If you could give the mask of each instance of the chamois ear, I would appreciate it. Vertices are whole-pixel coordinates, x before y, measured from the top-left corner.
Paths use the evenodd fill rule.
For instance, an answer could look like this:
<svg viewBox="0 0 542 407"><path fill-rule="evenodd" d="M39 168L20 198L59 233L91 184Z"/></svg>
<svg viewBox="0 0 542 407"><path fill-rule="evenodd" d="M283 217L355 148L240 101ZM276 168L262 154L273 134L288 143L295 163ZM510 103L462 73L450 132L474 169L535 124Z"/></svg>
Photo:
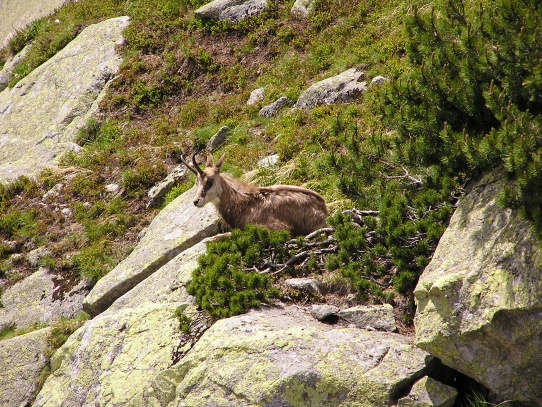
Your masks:
<svg viewBox="0 0 542 407"><path fill-rule="evenodd" d="M207 152L206 167L213 167L213 159L212 154L211 154Z"/></svg>
<svg viewBox="0 0 542 407"><path fill-rule="evenodd" d="M224 162L225 158L225 154L223 154L219 160L217 162L215 166L215 168L219 171L221 171L221 168Z"/></svg>

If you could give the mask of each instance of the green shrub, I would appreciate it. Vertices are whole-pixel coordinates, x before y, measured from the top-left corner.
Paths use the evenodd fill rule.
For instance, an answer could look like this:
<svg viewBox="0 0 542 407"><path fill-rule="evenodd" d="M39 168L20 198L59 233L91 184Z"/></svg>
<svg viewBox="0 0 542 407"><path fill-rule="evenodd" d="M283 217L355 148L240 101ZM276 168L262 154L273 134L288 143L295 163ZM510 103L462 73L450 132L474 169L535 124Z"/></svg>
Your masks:
<svg viewBox="0 0 542 407"><path fill-rule="evenodd" d="M496 168L504 168L515 180L514 186L504 191L500 201L506 206L518 209L533 224L535 233L542 237L542 136L542 53L538 44L542 29L538 22L542 19L542 6L537 0L516 0L482 1L475 7L461 0L445 0L424 12L414 6L406 23L408 36L407 51L410 68L406 74L391 83L384 94L380 106L385 122L398 133L397 148L407 165L429 167L436 176L431 180L435 188L445 184L460 185L464 180L477 177L480 173Z"/></svg>
<svg viewBox="0 0 542 407"><path fill-rule="evenodd" d="M197 304L214 318L223 318L239 314L279 296L278 290L272 286L272 277L252 270L253 266L261 264L264 257L274 250L275 262L285 261L288 257L288 250L282 246L289 238L289 234L285 232L272 232L264 228L247 226L244 231L233 229L231 238L227 238L214 242L209 242L207 253L199 259L199 266L193 273L192 281L187 287L187 291L195 296Z"/></svg>

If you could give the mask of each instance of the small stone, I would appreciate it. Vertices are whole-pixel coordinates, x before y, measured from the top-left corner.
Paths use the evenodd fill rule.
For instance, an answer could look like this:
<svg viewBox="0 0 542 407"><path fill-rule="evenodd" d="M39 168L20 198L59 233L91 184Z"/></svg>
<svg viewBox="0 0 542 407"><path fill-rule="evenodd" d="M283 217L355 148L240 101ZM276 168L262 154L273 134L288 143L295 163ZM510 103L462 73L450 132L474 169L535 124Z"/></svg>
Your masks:
<svg viewBox="0 0 542 407"><path fill-rule="evenodd" d="M257 162L257 167L270 168L278 166L279 158L278 154L274 154L266 157Z"/></svg>
<svg viewBox="0 0 542 407"><path fill-rule="evenodd" d="M294 103L290 99L285 96L284 95L271 104L264 107L259 111L259 116L267 118L272 118L276 116L280 110L288 106L290 106Z"/></svg>
<svg viewBox="0 0 542 407"><path fill-rule="evenodd" d="M249 98L246 103L246 105L250 105L248 106L254 105L262 101L264 97L264 88L259 88L252 91Z"/></svg>
<svg viewBox="0 0 542 407"><path fill-rule="evenodd" d="M219 149L222 145L226 142L231 130L228 126L224 126L220 128L216 134L212 136L207 145L207 151L208 151L212 153Z"/></svg>
<svg viewBox="0 0 542 407"><path fill-rule="evenodd" d="M313 317L318 320L321 321L331 316L337 315L340 310L338 307L331 305L325 304L323 305L313 305L310 312Z"/></svg>
<svg viewBox="0 0 542 407"><path fill-rule="evenodd" d="M286 286L292 289L300 291L304 291L316 294L320 294L320 288L318 282L313 278L294 278L285 280Z"/></svg>
<svg viewBox="0 0 542 407"><path fill-rule="evenodd" d="M64 184L60 183L59 183L55 185L52 188L44 194L42 198L45 200L51 197L57 197L60 195L60 191L64 188Z"/></svg>
<svg viewBox="0 0 542 407"><path fill-rule="evenodd" d="M375 76L370 83L370 87L377 86L389 81L389 79L385 77L381 76Z"/></svg>
<svg viewBox="0 0 542 407"><path fill-rule="evenodd" d="M446 385L428 377L424 377L414 384L408 396L398 400L397 407L450 407L454 405L458 392L455 388Z"/></svg>
<svg viewBox="0 0 542 407"><path fill-rule="evenodd" d="M73 214L71 210L72 209L67 208L63 208L61 211L62 215L66 217L71 217Z"/></svg>
<svg viewBox="0 0 542 407"><path fill-rule="evenodd" d="M290 11L293 16L302 19L308 18L314 8L315 1L313 0L296 0Z"/></svg>
<svg viewBox="0 0 542 407"><path fill-rule="evenodd" d="M120 189L120 185L115 183L113 183L105 186L106 191L112 194L116 194L119 190Z"/></svg>

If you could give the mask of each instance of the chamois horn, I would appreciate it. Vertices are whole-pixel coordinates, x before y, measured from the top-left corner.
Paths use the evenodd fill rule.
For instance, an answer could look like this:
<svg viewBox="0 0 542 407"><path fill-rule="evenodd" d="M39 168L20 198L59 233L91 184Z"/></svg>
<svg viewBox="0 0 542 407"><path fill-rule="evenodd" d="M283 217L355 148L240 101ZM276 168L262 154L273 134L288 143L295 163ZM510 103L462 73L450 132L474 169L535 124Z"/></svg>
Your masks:
<svg viewBox="0 0 542 407"><path fill-rule="evenodd" d="M195 158L198 152L194 152L192 156L192 164L191 166L189 162L187 162L184 156L184 154L181 154L181 160L184 165L191 171L195 174L199 175L203 174L203 172L196 162Z"/></svg>

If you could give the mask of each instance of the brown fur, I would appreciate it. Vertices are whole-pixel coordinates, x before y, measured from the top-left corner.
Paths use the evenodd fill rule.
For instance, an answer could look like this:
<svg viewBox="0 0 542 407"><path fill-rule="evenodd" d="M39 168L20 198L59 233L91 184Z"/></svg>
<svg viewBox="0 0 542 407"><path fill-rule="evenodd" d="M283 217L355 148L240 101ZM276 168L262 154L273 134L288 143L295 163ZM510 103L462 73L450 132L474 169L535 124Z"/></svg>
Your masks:
<svg viewBox="0 0 542 407"><path fill-rule="evenodd" d="M197 172L188 167L196 173L198 189L194 201L195 205L201 207L209 202L213 203L224 220L231 228L243 228L248 224L267 227L272 230L288 230L293 236L306 235L318 229L326 226L326 219L328 212L324 199L315 192L301 187L286 185L278 185L267 187L258 187L244 183L226 174L221 174L220 171L224 158L223 156L214 167L212 163L212 158L208 159L206 168Z"/></svg>

